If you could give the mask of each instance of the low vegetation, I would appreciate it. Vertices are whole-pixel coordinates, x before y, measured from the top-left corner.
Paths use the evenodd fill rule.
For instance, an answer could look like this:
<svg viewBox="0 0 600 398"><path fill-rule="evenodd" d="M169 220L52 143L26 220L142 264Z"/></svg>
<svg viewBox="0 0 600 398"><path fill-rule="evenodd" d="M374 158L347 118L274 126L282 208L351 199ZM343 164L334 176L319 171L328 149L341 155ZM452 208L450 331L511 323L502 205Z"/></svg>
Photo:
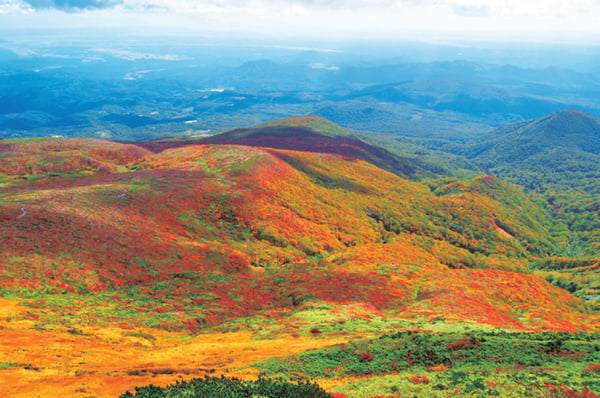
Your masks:
<svg viewBox="0 0 600 398"><path fill-rule="evenodd" d="M241 379L208 378L164 387L143 387L135 394L189 394L196 389L226 388L257 396L269 396L280 389L321 391L309 379L340 397L395 396L560 396L597 394L599 312L595 304L598 294L598 263L593 255L569 255L574 246L572 224L550 212L543 200L493 176L442 177L409 160L389 154L381 168L368 161L378 150L342 134L337 127L319 118L289 119L286 124L232 132L236 139L258 138L261 145L243 146L240 142L198 143L162 148L92 140L49 139L0 142L0 253L3 259L0 277L0 294L6 308L0 308L1 331L17 341L19 329L41 342L57 332L62 343L100 345L101 337L137 353L160 351L165 359L180 355L181 346L197 344L208 332L256 338L243 365L265 358L251 367L229 366L220 357L199 359L203 365L155 363L152 358L113 372L94 373L84 360L82 373L95 380L126 378L128 386L150 384L165 386L183 376L187 378L224 373ZM50 370L6 346L1 349L11 354L0 368L0 376L26 371L49 377ZM267 359L263 340L279 341L301 344L292 357ZM335 151L271 145L281 134L293 144L345 144ZM324 134L311 130L314 141L301 139L297 132L312 128L327 129ZM337 344L314 352L306 350Z"/></svg>
<svg viewBox="0 0 600 398"><path fill-rule="evenodd" d="M582 396L595 397L600 391L600 350L598 334L548 333L513 333L499 330L490 332L476 331L465 333L440 333L405 331L375 339L362 340L282 358L273 358L253 365L260 369L262 375L297 380L336 380L339 385L331 391L346 394L350 397L372 397L377 396L402 397L415 395L436 397L449 396L526 396L530 397L569 396Z"/></svg>
<svg viewBox="0 0 600 398"><path fill-rule="evenodd" d="M217 397L240 398L260 397L265 398L279 398L283 397L294 398L331 398L332 396L316 385L306 382L293 383L261 378L256 381L243 381L236 378L219 378L207 376L203 379L195 379L181 382L162 388L151 385L144 387L136 387L134 394L128 392L120 396L120 398L183 398L187 397L200 398L213 398Z"/></svg>

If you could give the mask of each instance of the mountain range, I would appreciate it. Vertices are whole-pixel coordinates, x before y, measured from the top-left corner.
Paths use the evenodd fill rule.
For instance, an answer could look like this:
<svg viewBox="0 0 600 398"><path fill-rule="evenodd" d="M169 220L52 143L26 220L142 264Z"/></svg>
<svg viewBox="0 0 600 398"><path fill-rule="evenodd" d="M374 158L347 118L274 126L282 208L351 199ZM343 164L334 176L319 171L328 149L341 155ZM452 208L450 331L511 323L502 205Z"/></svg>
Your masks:
<svg viewBox="0 0 600 398"><path fill-rule="evenodd" d="M485 44L480 46L401 42L393 43L370 42L368 46L344 42L331 42L328 47L267 45L263 42L232 42L212 37L195 40L185 36L166 44L164 38L137 36L128 32L120 36L93 35L74 46L64 46L64 33L45 32L36 40L7 34L0 46L0 138L19 138L57 135L122 140L139 140L181 135L193 136L252 126L278 118L310 114L321 116L350 129L402 136L435 138L461 142L508 123L537 118L563 109L576 108L600 117L596 48L561 48L561 57L556 56L557 47L528 49Z"/></svg>

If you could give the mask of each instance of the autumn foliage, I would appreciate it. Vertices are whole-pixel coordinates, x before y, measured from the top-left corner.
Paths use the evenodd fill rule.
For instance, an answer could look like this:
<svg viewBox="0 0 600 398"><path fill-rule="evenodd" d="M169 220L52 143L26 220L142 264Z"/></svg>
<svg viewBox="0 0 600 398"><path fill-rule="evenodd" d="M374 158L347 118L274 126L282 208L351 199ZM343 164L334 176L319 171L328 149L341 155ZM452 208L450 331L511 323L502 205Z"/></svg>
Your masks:
<svg viewBox="0 0 600 398"><path fill-rule="evenodd" d="M137 146L93 140L49 139L1 142L3 174L0 231L0 247L3 257L2 292L34 299L34 305L69 323L62 313L82 313L77 322L126 324L198 331L221 322L268 310L296 308L307 302L365 303L406 318L466 320L519 330L586 330L598 325L585 313L582 301L536 277L522 273L525 255L542 255L561 243L547 231L550 221L538 207L507 184L487 176L467 182L440 181L430 186L404 179L361 160L337 154L300 152L233 145L197 145L170 149L154 154ZM92 304L97 311L85 311Z"/></svg>
<svg viewBox="0 0 600 398"><path fill-rule="evenodd" d="M65 334L87 341L86 328L106 328L156 344L152 333L198 333L245 330L258 333L257 318L295 339L301 334L310 342L348 334L350 328L385 321L420 329L456 324L515 331L522 337L532 332L585 332L598 330L600 317L587 303L530 272L532 264L558 264L578 272L580 262L555 256L569 243L542 207L515 187L488 175L468 179L434 178L418 182L421 171L406 169L392 157L375 166L370 160L377 152L347 136L340 140L339 131L319 118L291 119L292 131L267 124L273 133L288 135L278 145L268 145L275 137L250 137L247 130L222 143L153 142L140 145L81 139L41 139L0 141L0 297L21 302L21 310L0 318L28 326L32 334L61 327ZM485 338L465 334L446 336L432 349L438 335L411 332L390 339L393 349L371 343L343 351L343 363L332 364L328 353L320 370L309 377L353 375L396 374L404 367L420 367L400 376L404 384L425 394L438 386L437 374L452 373L452 366L476 358L502 370L509 360L495 354ZM583 380L593 380L600 370L596 360L557 340L542 344L531 355L553 361L588 361L576 371ZM127 370L126 377L158 377L165 381L202 370L186 370L167 379L176 369L151 365ZM541 387L548 396L595 396L589 383L569 387L548 383ZM496 382L476 380L467 387L497 393ZM327 131L301 140L307 125ZM1 366L33 371L30 364L0 362ZM299 317L327 313L318 324ZM459 388L442 391L460 397ZM406 353L397 340L406 338ZM238 144L245 138L251 146Z"/></svg>

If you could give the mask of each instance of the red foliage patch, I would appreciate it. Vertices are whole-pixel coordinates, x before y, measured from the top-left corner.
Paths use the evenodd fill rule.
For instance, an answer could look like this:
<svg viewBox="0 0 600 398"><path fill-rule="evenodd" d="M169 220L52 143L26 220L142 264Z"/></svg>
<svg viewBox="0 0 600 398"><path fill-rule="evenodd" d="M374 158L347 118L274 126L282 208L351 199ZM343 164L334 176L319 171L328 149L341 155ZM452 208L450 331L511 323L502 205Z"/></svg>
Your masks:
<svg viewBox="0 0 600 398"><path fill-rule="evenodd" d="M364 352L359 355L361 361L364 362L369 362L373 360L374 358L373 354L372 354L368 352Z"/></svg>
<svg viewBox="0 0 600 398"><path fill-rule="evenodd" d="M410 382L417 384L429 384L430 382L430 380L424 375L422 376L414 376L410 378L409 379Z"/></svg>

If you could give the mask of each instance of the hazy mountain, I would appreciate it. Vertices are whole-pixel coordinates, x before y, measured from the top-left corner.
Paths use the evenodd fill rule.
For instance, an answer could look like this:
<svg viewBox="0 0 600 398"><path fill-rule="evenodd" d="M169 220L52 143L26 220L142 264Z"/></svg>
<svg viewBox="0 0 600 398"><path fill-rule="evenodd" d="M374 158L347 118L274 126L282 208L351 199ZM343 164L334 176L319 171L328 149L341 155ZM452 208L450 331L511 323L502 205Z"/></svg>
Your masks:
<svg viewBox="0 0 600 398"><path fill-rule="evenodd" d="M563 110L538 119L526 121L501 127L482 137L481 142L471 148L467 154L470 158L478 158L481 162L523 164L531 157L549 155L560 158L561 154L554 153L558 150L568 151L572 150L596 154L600 154L600 120L580 111L572 110Z"/></svg>
<svg viewBox="0 0 600 398"><path fill-rule="evenodd" d="M370 43L373 48L355 43L334 43L328 48L261 43L213 42L209 39L197 41L186 38L177 43L123 37L117 42L98 36L65 47L60 38L44 37L44 41L18 40L7 36L0 74L0 137L9 138L56 135L131 140L136 140L178 135L196 135L252 126L270 120L299 115L316 114L351 129L418 137L435 137L461 142L504 124L539 117L564 108L576 108L600 117L598 78L581 53L562 48L562 52L573 57L571 62L556 56L550 63L551 52L543 55L543 62L523 62L524 49L497 49L460 47L415 43Z"/></svg>

